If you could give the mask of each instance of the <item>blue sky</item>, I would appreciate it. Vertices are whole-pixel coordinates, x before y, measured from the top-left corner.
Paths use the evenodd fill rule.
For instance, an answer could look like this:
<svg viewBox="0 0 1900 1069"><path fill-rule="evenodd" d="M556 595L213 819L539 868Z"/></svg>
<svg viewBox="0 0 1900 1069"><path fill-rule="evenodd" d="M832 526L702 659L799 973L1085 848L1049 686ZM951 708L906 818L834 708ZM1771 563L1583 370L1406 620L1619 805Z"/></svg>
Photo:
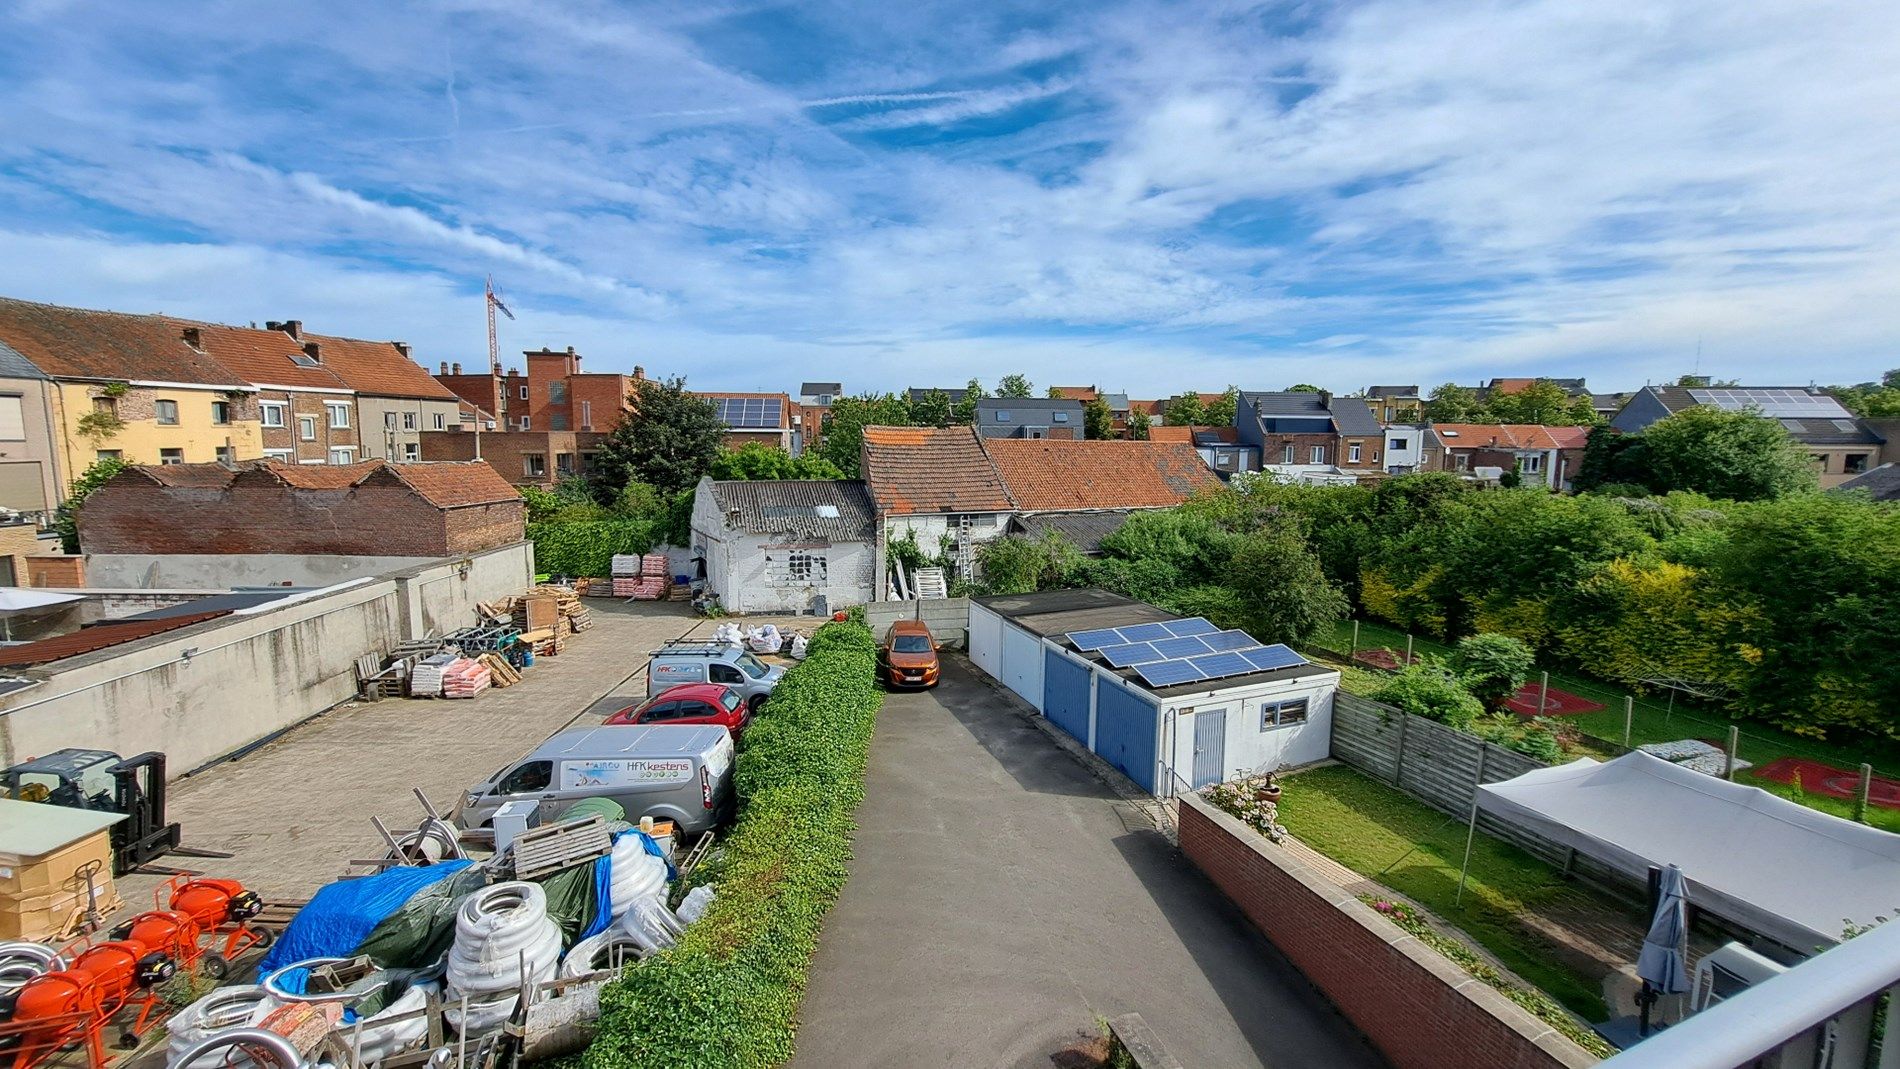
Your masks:
<svg viewBox="0 0 1900 1069"><path fill-rule="evenodd" d="M683 374L699 388L794 389L801 379L840 379L854 392L1025 373L1038 383L1091 383L1148 397L1196 388L1471 381L1498 374L1586 375L1601 390L1702 371L1758 382L1861 381L1900 361L1900 5L1822 0L1369 1L1358 3L647 4L554 0L101 3L17 0L0 13L0 294L236 322L297 317L321 331L410 340L426 362L484 360L481 277L494 273L520 319L503 323L503 350L575 345L591 369Z"/></svg>

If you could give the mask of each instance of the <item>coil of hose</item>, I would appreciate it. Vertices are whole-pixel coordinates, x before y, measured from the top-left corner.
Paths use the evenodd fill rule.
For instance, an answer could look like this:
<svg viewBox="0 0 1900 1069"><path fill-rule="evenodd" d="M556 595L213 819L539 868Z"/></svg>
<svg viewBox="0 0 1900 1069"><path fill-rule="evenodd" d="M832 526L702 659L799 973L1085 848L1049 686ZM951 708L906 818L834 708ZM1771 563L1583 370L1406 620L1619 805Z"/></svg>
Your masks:
<svg viewBox="0 0 1900 1069"><path fill-rule="evenodd" d="M446 976L449 998L448 1017L465 1036L499 1025L513 1013L521 984L554 978L562 949L559 929L547 914L545 893L539 884L515 881L492 885L469 895L458 912L455 938L447 959Z"/></svg>
<svg viewBox="0 0 1900 1069"><path fill-rule="evenodd" d="M16 992L29 981L46 973L63 971L68 963L53 948L39 943L23 941L0 942L0 996Z"/></svg>
<svg viewBox="0 0 1900 1069"><path fill-rule="evenodd" d="M178 1012L166 1024L169 1036L167 1062L168 1069L238 1069L255 1063L244 1055L227 1055L221 1052L205 1055L193 1062L184 1061L185 1053L204 1040L221 1032L255 1025L280 1004L264 987L257 985L240 985L213 991Z"/></svg>

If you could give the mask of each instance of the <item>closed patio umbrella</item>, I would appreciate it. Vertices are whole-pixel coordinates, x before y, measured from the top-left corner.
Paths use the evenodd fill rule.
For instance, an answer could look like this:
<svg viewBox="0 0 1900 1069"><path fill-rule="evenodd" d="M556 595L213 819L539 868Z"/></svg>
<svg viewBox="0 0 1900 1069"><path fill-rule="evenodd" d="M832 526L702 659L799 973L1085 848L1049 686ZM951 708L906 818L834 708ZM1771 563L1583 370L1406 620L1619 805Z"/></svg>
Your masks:
<svg viewBox="0 0 1900 1069"><path fill-rule="evenodd" d="M1686 881L1679 866L1671 864L1662 870L1659 878L1656 910L1639 955L1636 972L1644 987L1638 1001L1641 1008L1641 1034L1648 1034L1650 1010L1660 995L1685 993L1690 988L1686 968L1687 912L1687 892Z"/></svg>

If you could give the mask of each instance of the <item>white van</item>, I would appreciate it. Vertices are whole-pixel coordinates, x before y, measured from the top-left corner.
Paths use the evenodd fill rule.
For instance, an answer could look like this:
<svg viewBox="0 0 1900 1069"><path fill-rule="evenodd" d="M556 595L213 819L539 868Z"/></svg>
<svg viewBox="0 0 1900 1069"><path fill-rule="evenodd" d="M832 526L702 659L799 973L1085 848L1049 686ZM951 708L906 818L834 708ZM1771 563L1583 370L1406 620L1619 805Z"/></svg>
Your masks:
<svg viewBox="0 0 1900 1069"><path fill-rule="evenodd" d="M526 756L468 791L456 807L455 820L462 828L486 827L502 804L523 799L540 803L542 819L547 819L578 800L606 796L621 804L632 823L644 816L673 821L683 834L697 834L730 819L737 803L731 777L734 749L730 734L725 727L706 725L631 725L576 729L554 735Z"/></svg>
<svg viewBox="0 0 1900 1069"><path fill-rule="evenodd" d="M785 666L770 666L745 649L729 644L699 641L674 641L653 652L647 674L647 693L650 698L672 687L689 683L712 683L724 685L738 692L745 700L752 713L756 713L786 672Z"/></svg>

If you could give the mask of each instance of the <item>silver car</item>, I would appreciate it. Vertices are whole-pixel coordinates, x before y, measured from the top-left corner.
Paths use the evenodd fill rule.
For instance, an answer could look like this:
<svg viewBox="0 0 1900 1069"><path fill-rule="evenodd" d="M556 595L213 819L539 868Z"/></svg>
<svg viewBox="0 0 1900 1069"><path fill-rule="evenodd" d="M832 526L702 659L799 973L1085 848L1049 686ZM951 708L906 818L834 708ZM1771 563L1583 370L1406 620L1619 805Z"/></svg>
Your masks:
<svg viewBox="0 0 1900 1069"><path fill-rule="evenodd" d="M712 683L724 685L740 693L755 715L787 670L782 666L770 666L742 647L722 643L681 641L669 643L654 652L647 673L647 695L652 697L672 687L689 683Z"/></svg>
<svg viewBox="0 0 1900 1069"><path fill-rule="evenodd" d="M737 798L732 782L733 742L725 727L704 725L631 725L576 729L553 735L531 753L467 791L456 807L455 820L463 828L486 827L502 804L522 800L538 802L543 821L583 798L608 797L622 805L630 822L646 816L673 821L682 834L698 834L732 818Z"/></svg>

